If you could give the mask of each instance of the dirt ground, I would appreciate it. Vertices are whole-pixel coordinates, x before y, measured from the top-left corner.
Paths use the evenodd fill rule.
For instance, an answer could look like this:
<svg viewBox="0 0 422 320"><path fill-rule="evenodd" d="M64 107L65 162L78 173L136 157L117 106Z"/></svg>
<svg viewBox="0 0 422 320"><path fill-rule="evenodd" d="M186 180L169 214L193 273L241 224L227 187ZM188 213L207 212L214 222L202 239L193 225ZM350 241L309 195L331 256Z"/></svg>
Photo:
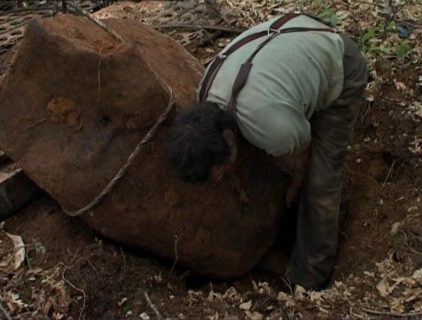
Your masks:
<svg viewBox="0 0 422 320"><path fill-rule="evenodd" d="M284 283L282 277L261 266L246 277L229 281L217 281L191 274L188 270L134 248L125 247L97 235L80 220L66 216L55 201L46 195L7 220L3 227L6 232L22 236L26 246L25 264L12 274L0 273L0 300L5 311L15 319L155 319L159 318L192 319L367 319L422 318L422 221L421 217L422 153L422 118L421 29L415 28L407 40L413 49L401 58L368 52L371 70L370 82L357 124L354 142L351 146L344 174L344 187L341 216L341 227L339 255L329 288L320 292L307 292L299 288L294 290ZM262 15L246 14L257 1L246 2L227 2L236 4L241 13L237 26L241 27L262 20L273 11L268 11L270 0L261 9ZM348 9L355 17L361 17L360 30L366 30L379 20L367 18L368 8L362 4L346 8L337 2L331 3L338 16ZM228 40L225 34L206 46L189 48L193 54L205 61ZM136 12L144 17L147 13L128 1L106 12L115 16ZM409 18L406 14L412 12L413 17L421 17L421 6L410 2L409 6L401 8L402 19ZM384 44L397 43L402 40L394 34L380 38ZM350 15L344 21L354 36L362 35L348 23ZM321 12L319 6L311 4L306 10ZM0 319L7 319L6 314L0 311Z"/></svg>

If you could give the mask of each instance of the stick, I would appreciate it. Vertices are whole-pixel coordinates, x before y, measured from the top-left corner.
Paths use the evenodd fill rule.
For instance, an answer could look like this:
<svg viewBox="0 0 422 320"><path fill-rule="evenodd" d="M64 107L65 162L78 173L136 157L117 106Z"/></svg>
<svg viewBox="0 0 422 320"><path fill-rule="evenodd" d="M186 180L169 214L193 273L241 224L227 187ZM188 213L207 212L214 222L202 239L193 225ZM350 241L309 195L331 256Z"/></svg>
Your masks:
<svg viewBox="0 0 422 320"><path fill-rule="evenodd" d="M179 238L177 234L175 236L175 244L174 248L175 252L175 259L170 270L170 274L172 274L176 265L176 264L178 260L178 249L177 251L178 246Z"/></svg>
<svg viewBox="0 0 422 320"><path fill-rule="evenodd" d="M43 11L52 11L52 8L48 6L44 6L46 7L37 7L21 8L10 10L4 13L6 14L18 13L22 12Z"/></svg>
<svg viewBox="0 0 422 320"><path fill-rule="evenodd" d="M397 313L372 310L371 309L363 308L364 311L368 313L379 315L389 316L394 317L417 317L422 316L422 312L412 313Z"/></svg>
<svg viewBox="0 0 422 320"><path fill-rule="evenodd" d="M388 179L389 179L395 164L395 161L397 160L394 159L389 169L386 177L384 181L382 186L384 187L388 181Z"/></svg>
<svg viewBox="0 0 422 320"><path fill-rule="evenodd" d="M122 255L124 266L124 272L126 272L127 264L124 252L121 246L120 245L120 250Z"/></svg>
<svg viewBox="0 0 422 320"><path fill-rule="evenodd" d="M157 317L157 319L163 319L162 315L160 313L156 307L152 302L147 292L145 291L144 290L144 295L147 302L147 303L150 307L155 313Z"/></svg>
<svg viewBox="0 0 422 320"><path fill-rule="evenodd" d="M68 267L66 265L61 276L62 280L65 282L75 290L79 292L83 295L83 304L80 311L79 316L79 320L82 318L83 311L85 307L86 301L86 296L85 291L76 286L71 282L67 279L64 277L66 271Z"/></svg>
<svg viewBox="0 0 422 320"><path fill-rule="evenodd" d="M291 284L289 280L286 279L288 278L284 276L280 279L282 279L283 283L287 286L289 290L291 295L293 294L293 290Z"/></svg>
<svg viewBox="0 0 422 320"><path fill-rule="evenodd" d="M0 302L0 311L3 313L7 320L12 320L12 318Z"/></svg>
<svg viewBox="0 0 422 320"><path fill-rule="evenodd" d="M101 47L99 53L99 60L97 68L97 80L98 84L97 95L97 103L101 102L100 101L101 87L101 73L100 69L102 58L103 43L102 42Z"/></svg>
<svg viewBox="0 0 422 320"><path fill-rule="evenodd" d="M230 26L231 24L229 20L221 13L216 4L216 1L209 0L205 0L205 6L208 12L208 15L212 18L214 17L212 16L217 16L221 18L226 24Z"/></svg>
<svg viewBox="0 0 422 320"><path fill-rule="evenodd" d="M37 120L37 121L30 125L24 128L17 131L17 133L20 133L30 129L46 121L47 119L48 118L44 118Z"/></svg>
<svg viewBox="0 0 422 320"><path fill-rule="evenodd" d="M93 270L94 272L98 274L98 271L97 270L90 261L86 258L84 258L84 259Z"/></svg>
<svg viewBox="0 0 422 320"><path fill-rule="evenodd" d="M196 24L167 24L163 25L146 25L148 26L157 29L178 28L203 29L216 30L229 32L234 33L241 33L245 30L244 29L231 27L221 26L210 25Z"/></svg>

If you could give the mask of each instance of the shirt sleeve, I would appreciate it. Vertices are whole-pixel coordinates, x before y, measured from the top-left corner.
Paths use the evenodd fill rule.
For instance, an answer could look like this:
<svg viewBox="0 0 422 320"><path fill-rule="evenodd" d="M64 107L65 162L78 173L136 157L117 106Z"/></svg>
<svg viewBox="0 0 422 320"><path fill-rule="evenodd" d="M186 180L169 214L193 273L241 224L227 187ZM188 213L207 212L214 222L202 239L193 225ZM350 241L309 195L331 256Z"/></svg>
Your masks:
<svg viewBox="0 0 422 320"><path fill-rule="evenodd" d="M282 155L293 154L311 142L311 127L309 122L303 113L291 106L282 104L270 104L256 109L248 114L244 119L246 121L240 121L239 128L245 138L255 146L264 150L269 154L277 157Z"/></svg>

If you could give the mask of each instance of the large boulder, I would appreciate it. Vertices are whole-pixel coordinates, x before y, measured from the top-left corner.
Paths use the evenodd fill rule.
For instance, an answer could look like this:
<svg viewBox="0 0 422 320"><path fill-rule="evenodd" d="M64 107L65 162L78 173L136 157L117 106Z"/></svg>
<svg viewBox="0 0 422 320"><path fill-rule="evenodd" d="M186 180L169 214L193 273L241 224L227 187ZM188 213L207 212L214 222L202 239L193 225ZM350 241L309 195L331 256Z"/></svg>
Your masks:
<svg viewBox="0 0 422 320"><path fill-rule="evenodd" d="M188 106L195 98L195 89L203 71L201 65L172 39L134 21L126 20L106 20L107 25L124 37L125 43L120 42L87 18L63 15L30 22L10 69L0 84L0 144L6 154L18 163L33 181L52 196L67 211L77 210L91 202L104 188L126 162L132 151L167 106L169 98L167 87L172 87L176 101L175 110L161 126L151 140L135 159L123 177L98 205L80 217L100 233L123 243L144 248L200 273L223 278L239 276L251 270L268 250L277 235L285 188L285 177L273 167L266 155L243 142L240 147L240 158L235 169L223 182L200 185L185 184L173 177L166 160L164 144L169 125L177 110Z"/></svg>

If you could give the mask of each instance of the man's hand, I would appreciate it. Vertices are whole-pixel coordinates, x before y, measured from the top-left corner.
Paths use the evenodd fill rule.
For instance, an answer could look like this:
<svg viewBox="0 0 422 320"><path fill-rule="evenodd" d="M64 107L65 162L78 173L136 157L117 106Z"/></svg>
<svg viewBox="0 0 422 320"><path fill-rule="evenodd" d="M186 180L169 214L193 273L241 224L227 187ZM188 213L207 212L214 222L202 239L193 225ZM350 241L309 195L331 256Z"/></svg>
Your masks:
<svg viewBox="0 0 422 320"><path fill-rule="evenodd" d="M291 207L293 203L297 201L305 179L307 171L308 164L310 156L310 144L303 148L297 153L293 155L289 155L280 157L275 160L280 169L286 172L292 176L292 181L288 188L286 196L286 203L288 207Z"/></svg>

